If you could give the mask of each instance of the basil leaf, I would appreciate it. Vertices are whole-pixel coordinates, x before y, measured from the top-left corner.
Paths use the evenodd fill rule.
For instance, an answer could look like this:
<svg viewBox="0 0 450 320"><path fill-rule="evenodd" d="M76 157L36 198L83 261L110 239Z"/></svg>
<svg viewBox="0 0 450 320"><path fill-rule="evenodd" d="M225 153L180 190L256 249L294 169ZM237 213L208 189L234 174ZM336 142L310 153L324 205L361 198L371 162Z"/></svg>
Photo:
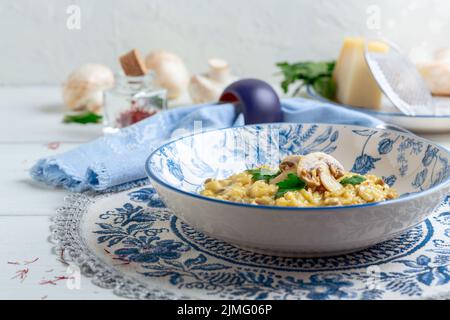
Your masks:
<svg viewBox="0 0 450 320"><path fill-rule="evenodd" d="M281 197L288 192L293 191L297 191L305 188L306 186L306 182L299 178L296 174L289 173L287 179L278 183L277 182L278 190L276 194L276 198L280 198Z"/></svg>
<svg viewBox="0 0 450 320"><path fill-rule="evenodd" d="M357 175L353 175L355 176L345 178L339 182L344 186L351 184L349 185L358 185L367 180L363 176Z"/></svg>
<svg viewBox="0 0 450 320"><path fill-rule="evenodd" d="M94 123L98 123L102 120L102 116L92 112L87 112L83 113L74 115L66 115L63 120L64 123L76 123L83 124Z"/></svg>
<svg viewBox="0 0 450 320"><path fill-rule="evenodd" d="M279 175L281 173L280 171L276 172L271 171L267 169L259 168L261 169L253 169L247 170L248 173L252 175L252 180L255 181L264 181L268 182Z"/></svg>

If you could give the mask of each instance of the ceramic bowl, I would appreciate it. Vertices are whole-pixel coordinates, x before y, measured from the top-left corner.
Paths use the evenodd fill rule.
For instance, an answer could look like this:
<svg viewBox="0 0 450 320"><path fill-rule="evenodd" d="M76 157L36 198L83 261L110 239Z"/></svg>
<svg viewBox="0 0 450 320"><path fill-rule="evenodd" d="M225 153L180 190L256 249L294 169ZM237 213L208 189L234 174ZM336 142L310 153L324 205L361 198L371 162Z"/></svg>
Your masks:
<svg viewBox="0 0 450 320"><path fill-rule="evenodd" d="M200 133L178 139L162 146L151 154L146 163L146 170L151 181L164 202L179 218L205 234L252 250L287 256L329 256L359 250L393 238L425 220L450 190L450 153L445 149L418 137L393 131L344 125L310 124L296 124L282 123L239 127ZM251 205L224 201L208 198L198 194L207 178L224 178L234 173L266 164L276 167L284 156L295 154L306 154L317 151L325 152L332 155L342 163L346 169L359 174L373 173L383 178L386 183L397 189L401 197L394 200L362 205L327 207L301 208Z"/></svg>

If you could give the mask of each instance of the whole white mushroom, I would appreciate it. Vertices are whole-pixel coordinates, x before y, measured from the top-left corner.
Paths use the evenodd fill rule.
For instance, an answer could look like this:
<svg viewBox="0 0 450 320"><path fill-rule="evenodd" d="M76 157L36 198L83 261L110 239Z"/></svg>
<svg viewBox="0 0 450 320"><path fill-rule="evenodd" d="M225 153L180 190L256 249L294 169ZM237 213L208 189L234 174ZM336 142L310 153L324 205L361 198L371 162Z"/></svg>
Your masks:
<svg viewBox="0 0 450 320"><path fill-rule="evenodd" d="M145 60L146 67L154 72L155 76L155 84L167 90L168 98L171 99L176 99L186 90L189 82L189 73L182 59L176 55L167 51L161 50L160 50L149 53Z"/></svg>
<svg viewBox="0 0 450 320"><path fill-rule="evenodd" d="M229 65L224 59L214 58L208 60L209 71L203 74L197 74L192 76L188 87L191 98L194 103L203 103L214 102L218 100L225 87L238 78L232 75L231 76Z"/></svg>
<svg viewBox="0 0 450 320"><path fill-rule="evenodd" d="M99 113L103 105L103 91L108 89L114 86L114 73L107 67L100 64L85 64L78 68L69 75L63 86L63 99L66 106L72 110L77 111L82 111L86 110Z"/></svg>

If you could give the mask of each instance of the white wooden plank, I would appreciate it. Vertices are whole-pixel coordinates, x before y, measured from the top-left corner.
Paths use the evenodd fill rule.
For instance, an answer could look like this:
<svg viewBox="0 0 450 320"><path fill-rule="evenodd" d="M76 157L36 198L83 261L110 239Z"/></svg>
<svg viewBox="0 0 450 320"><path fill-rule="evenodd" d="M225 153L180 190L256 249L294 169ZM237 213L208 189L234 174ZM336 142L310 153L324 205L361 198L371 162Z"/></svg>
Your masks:
<svg viewBox="0 0 450 320"><path fill-rule="evenodd" d="M2 124L0 127L0 142L43 142L51 141L82 142L92 140L102 134L102 125L98 124L83 125L75 124L66 124L62 123L64 111L61 95L61 91L60 87L42 87L0 87L0 111L2 115Z"/></svg>
<svg viewBox="0 0 450 320"><path fill-rule="evenodd" d="M0 142L45 142L49 140L55 140L67 142L85 142L96 138L102 135L102 124L90 124L86 125L74 124L64 124L62 121L64 114L64 108L61 93L61 88L57 86L30 86L28 87L0 87L0 112L4 115L2 125L0 128ZM169 107L173 107L186 105L190 103L189 97L185 95L175 101L171 101Z"/></svg>
<svg viewBox="0 0 450 320"><path fill-rule="evenodd" d="M39 158L55 154L66 151L77 146L77 144L62 143L57 150L50 150L46 144L38 144L0 144L0 165L2 169L0 177L0 193L2 201L2 205L0 208L0 216L5 215L53 215L57 207L62 204L63 199L67 192L61 189L55 189L33 181L29 175L29 170Z"/></svg>
<svg viewBox="0 0 450 320"><path fill-rule="evenodd" d="M100 288L92 284L89 278L81 276L79 289L73 280L56 281L56 285L42 283L46 280L54 279L59 276L73 276L65 265L58 261L58 257L52 253L53 244L48 242L50 222L48 217L0 217L0 232L2 240L0 244L0 299L120 299L109 290ZM22 281L19 277L15 278L16 272L25 268L29 269L27 276ZM24 265L25 261L34 261L37 257L38 260L28 265ZM11 264L17 262L21 265Z"/></svg>

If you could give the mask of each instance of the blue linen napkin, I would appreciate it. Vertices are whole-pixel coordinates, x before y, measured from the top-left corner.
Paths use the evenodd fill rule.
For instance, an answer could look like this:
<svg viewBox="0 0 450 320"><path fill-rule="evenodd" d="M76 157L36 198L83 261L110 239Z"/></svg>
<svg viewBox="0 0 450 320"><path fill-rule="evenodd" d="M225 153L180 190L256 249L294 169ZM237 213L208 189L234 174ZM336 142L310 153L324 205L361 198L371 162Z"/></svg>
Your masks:
<svg viewBox="0 0 450 320"><path fill-rule="evenodd" d="M216 129L244 125L243 115L236 116L233 104L223 104L221 105L198 105L174 109L157 114L134 125L123 129L116 133L106 135L72 150L59 155L41 159L30 169L30 175L34 179L56 187L60 186L75 192L90 190L102 191L115 186L121 186L125 187L132 182L146 178L144 167L145 161L152 151L165 142L173 138L199 130L200 122L202 130ZM383 122L363 113L312 100L300 98L282 100L283 122L306 123L327 123L359 125L369 127L374 127Z"/></svg>

